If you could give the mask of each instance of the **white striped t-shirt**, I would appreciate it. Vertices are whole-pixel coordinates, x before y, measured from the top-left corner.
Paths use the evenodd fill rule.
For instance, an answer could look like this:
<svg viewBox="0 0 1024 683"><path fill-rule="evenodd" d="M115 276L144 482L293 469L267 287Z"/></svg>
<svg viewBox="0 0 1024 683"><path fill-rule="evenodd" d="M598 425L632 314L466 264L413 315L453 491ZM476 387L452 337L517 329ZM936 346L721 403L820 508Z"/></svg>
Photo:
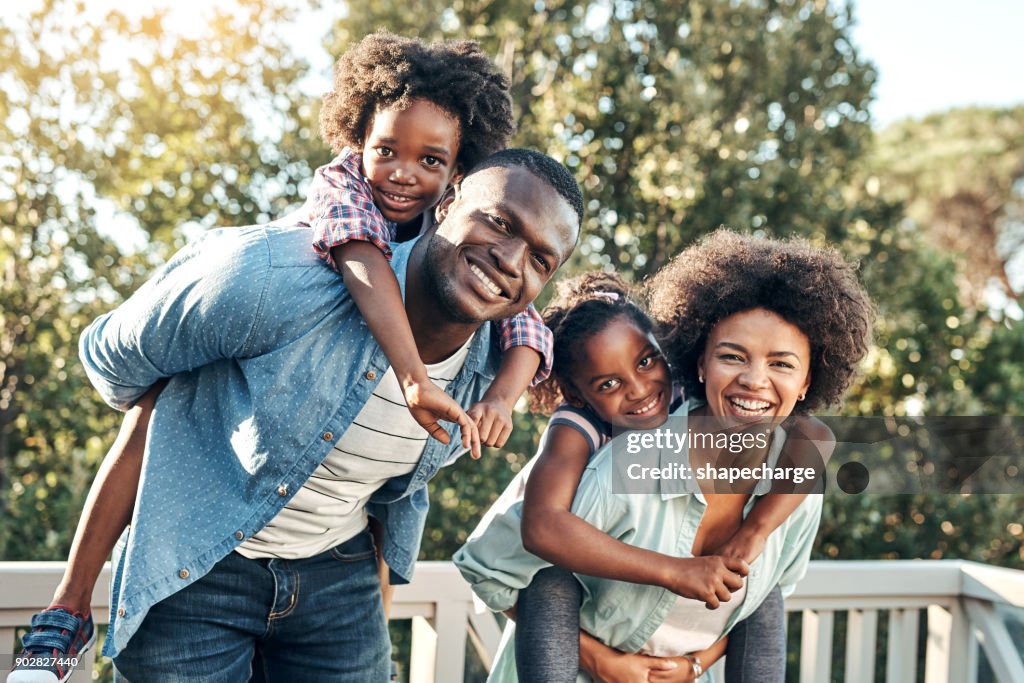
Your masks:
<svg viewBox="0 0 1024 683"><path fill-rule="evenodd" d="M235 549L245 557L295 559L312 557L350 539L365 528L368 522L365 506L371 495L389 479L407 474L417 467L428 437L426 431L414 421L407 408L401 388L392 369L389 368L365 405L325 459L296 494L264 528ZM461 368L468 354L471 338L458 351L440 363L426 366L427 374L435 385L444 390Z"/></svg>

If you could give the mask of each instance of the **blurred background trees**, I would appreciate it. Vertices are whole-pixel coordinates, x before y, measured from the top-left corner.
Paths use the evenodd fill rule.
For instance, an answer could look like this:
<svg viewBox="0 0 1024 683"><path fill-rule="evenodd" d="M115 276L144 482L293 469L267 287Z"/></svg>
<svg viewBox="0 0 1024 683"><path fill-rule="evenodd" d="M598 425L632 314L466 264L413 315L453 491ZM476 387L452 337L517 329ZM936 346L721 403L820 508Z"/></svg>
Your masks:
<svg viewBox="0 0 1024 683"><path fill-rule="evenodd" d="M430 39L470 37L479 40L511 74L520 129L514 144L538 148L567 163L583 186L589 207L581 247L562 274L612 266L638 282L695 238L718 226L831 242L862 263L862 274L880 309L874 349L840 413L854 415L1021 414L1024 409L1024 343L1019 302L1024 212L1024 109L966 109L898 123L875 135L868 112L875 72L850 43L854 8L825 2L700 0L553 2L383 0L349 5L347 16L320 36L334 56L377 27ZM198 229L267 221L301 201L311 171L330 156L316 136L317 102L297 86L307 69L299 50L276 30L308 4L302 0L239 0L187 39L164 29L164 16L95 15L81 3L47 0L40 10L0 21L0 381L0 559L63 559L89 482L120 420L90 390L77 361L76 338L87 321L116 304ZM838 558L957 557L1022 568L1023 496L846 496L829 495L816 553ZM543 418L521 412L510 446L479 461L464 459L436 478L423 558L444 560L462 543L488 505L533 451Z"/></svg>

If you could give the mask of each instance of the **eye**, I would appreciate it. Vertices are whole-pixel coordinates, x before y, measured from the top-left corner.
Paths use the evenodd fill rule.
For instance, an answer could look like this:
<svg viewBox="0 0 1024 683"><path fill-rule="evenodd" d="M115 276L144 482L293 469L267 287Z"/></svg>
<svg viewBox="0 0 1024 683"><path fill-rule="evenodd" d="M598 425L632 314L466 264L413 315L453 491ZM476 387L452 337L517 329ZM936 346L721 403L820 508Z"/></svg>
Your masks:
<svg viewBox="0 0 1024 683"><path fill-rule="evenodd" d="M786 369L795 369L794 365L786 361L773 361L772 365Z"/></svg>
<svg viewBox="0 0 1024 683"><path fill-rule="evenodd" d="M726 353L724 354L720 354L718 357L720 360L728 362L741 362L744 360L740 355L732 353Z"/></svg>
<svg viewBox="0 0 1024 683"><path fill-rule="evenodd" d="M641 359L638 365L639 369L648 369L654 367L658 362L660 358L659 354L651 354Z"/></svg>
<svg viewBox="0 0 1024 683"><path fill-rule="evenodd" d="M598 392L605 393L612 391L620 386L621 382L617 379L608 379L598 385L597 390Z"/></svg>
<svg viewBox="0 0 1024 683"><path fill-rule="evenodd" d="M442 166L443 162L440 158L433 156L427 156L423 157L423 164L430 168L434 168Z"/></svg>
<svg viewBox="0 0 1024 683"><path fill-rule="evenodd" d="M506 220L500 216L493 214L488 214L488 217L491 222L500 229L505 232L509 232L511 227L507 220Z"/></svg>
<svg viewBox="0 0 1024 683"><path fill-rule="evenodd" d="M394 152L391 148L384 146L380 146L375 149L378 156L387 158L393 156Z"/></svg>
<svg viewBox="0 0 1024 683"><path fill-rule="evenodd" d="M539 270L543 273L548 273L550 270L550 266L544 256L536 252L532 254L532 257Z"/></svg>

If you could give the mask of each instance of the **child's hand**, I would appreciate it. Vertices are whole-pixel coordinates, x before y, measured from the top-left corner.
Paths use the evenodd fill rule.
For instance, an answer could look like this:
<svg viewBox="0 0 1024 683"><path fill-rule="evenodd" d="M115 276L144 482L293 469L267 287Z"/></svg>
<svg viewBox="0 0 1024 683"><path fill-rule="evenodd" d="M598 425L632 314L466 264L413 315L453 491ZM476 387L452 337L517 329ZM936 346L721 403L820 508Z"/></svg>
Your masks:
<svg viewBox="0 0 1024 683"><path fill-rule="evenodd" d="M512 415L506 403L502 401L489 399L486 397L471 406L467 412L469 416L475 423L478 429L481 442L486 446L499 448L504 446L512 431Z"/></svg>
<svg viewBox="0 0 1024 683"><path fill-rule="evenodd" d="M404 387L403 391L408 408L414 419L434 438L445 444L450 443L450 435L437 421L442 419L457 423L461 430L463 447L470 449L473 458L478 459L481 453L479 433L475 424L457 402L428 380L424 382L412 382Z"/></svg>
<svg viewBox="0 0 1024 683"><path fill-rule="evenodd" d="M739 590L743 584L743 578L748 574L749 568L747 564L742 558L713 555L690 558L677 558L673 560L674 569L671 576L663 586L680 596L705 602L708 609L716 609L721 603L730 600L732 592Z"/></svg>
<svg viewBox="0 0 1024 683"><path fill-rule="evenodd" d="M767 539L761 534L754 532L748 532L741 528L723 545L717 550L717 554L726 557L742 559L751 564L763 551Z"/></svg>

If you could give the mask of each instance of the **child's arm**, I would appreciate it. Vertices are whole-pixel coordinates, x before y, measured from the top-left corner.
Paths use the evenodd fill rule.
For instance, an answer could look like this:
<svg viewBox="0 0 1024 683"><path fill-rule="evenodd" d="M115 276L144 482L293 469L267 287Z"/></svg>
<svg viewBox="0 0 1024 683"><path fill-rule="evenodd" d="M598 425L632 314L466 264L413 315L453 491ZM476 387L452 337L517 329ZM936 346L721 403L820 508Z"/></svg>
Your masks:
<svg viewBox="0 0 1024 683"><path fill-rule="evenodd" d="M581 630L580 639L580 660L581 668L590 673L592 677L605 683L638 683L642 682L673 683L691 683L696 680L693 665L694 660L699 660L700 665L705 671L724 654L728 637L724 637L705 650L692 653L685 657L656 657L639 654L623 653L608 646Z"/></svg>
<svg viewBox="0 0 1024 683"><path fill-rule="evenodd" d="M549 376L552 366L553 336L531 303L525 311L511 318L499 321L502 362L497 376L481 400L467 411L479 427L481 440L486 446L499 447L504 445L512 431L512 410L516 402L530 384L537 384Z"/></svg>
<svg viewBox="0 0 1024 683"><path fill-rule="evenodd" d="M494 380L481 400L471 406L467 412L477 425L482 443L488 446L500 448L505 444L512 431L512 411L518 399L527 388L537 372L540 362L540 355L528 346L515 346L503 352L500 368Z"/></svg>
<svg viewBox="0 0 1024 683"><path fill-rule="evenodd" d="M314 233L313 247L343 278L346 286L375 339L388 359L402 387L408 407L415 420L433 437L447 444L451 437L436 421L443 419L459 423L462 434L463 446L469 448L474 459L480 457L479 437L475 425L459 405L430 381L418 353L405 310L397 280L388 264L394 232L373 202L370 190L362 175L360 155L347 148L329 164L317 170L310 192L310 224Z"/></svg>
<svg viewBox="0 0 1024 683"><path fill-rule="evenodd" d="M590 447L583 435L573 427L556 424L550 427L546 444L527 483L522 513L523 546L530 552L552 563L577 573L616 580L661 586L679 595L704 601L709 608L715 608L742 586L742 577L748 573L747 564L741 558L712 556L677 558L627 544L594 527L570 511L577 487L591 452Z"/></svg>
<svg viewBox="0 0 1024 683"><path fill-rule="evenodd" d="M778 465L784 467L812 468L816 473L815 477L795 486L794 493L770 493L759 499L736 533L722 546L715 551L724 556L741 558L751 563L761 554L768 536L779 527L804 500L809 492L820 484L825 465L835 446L835 436L826 424L814 417L798 418L788 434Z"/></svg>
<svg viewBox="0 0 1024 683"><path fill-rule="evenodd" d="M71 611L86 614L90 612L92 593L103 565L110 555L120 535L130 522L134 508L150 417L157 397L167 381L161 381L154 385L126 414L117 437L104 459L91 487L78 523L63 576L50 605L59 605Z"/></svg>
<svg viewBox="0 0 1024 683"><path fill-rule="evenodd" d="M410 411L414 418L433 437L447 444L451 437L437 421L443 419L458 423L462 433L463 447L470 448L473 458L480 458L479 435L475 424L454 400L431 382L419 356L402 299L399 284L384 254L369 241L352 240L331 248L331 255L345 283L346 287L363 316L371 332L389 361L401 386Z"/></svg>

